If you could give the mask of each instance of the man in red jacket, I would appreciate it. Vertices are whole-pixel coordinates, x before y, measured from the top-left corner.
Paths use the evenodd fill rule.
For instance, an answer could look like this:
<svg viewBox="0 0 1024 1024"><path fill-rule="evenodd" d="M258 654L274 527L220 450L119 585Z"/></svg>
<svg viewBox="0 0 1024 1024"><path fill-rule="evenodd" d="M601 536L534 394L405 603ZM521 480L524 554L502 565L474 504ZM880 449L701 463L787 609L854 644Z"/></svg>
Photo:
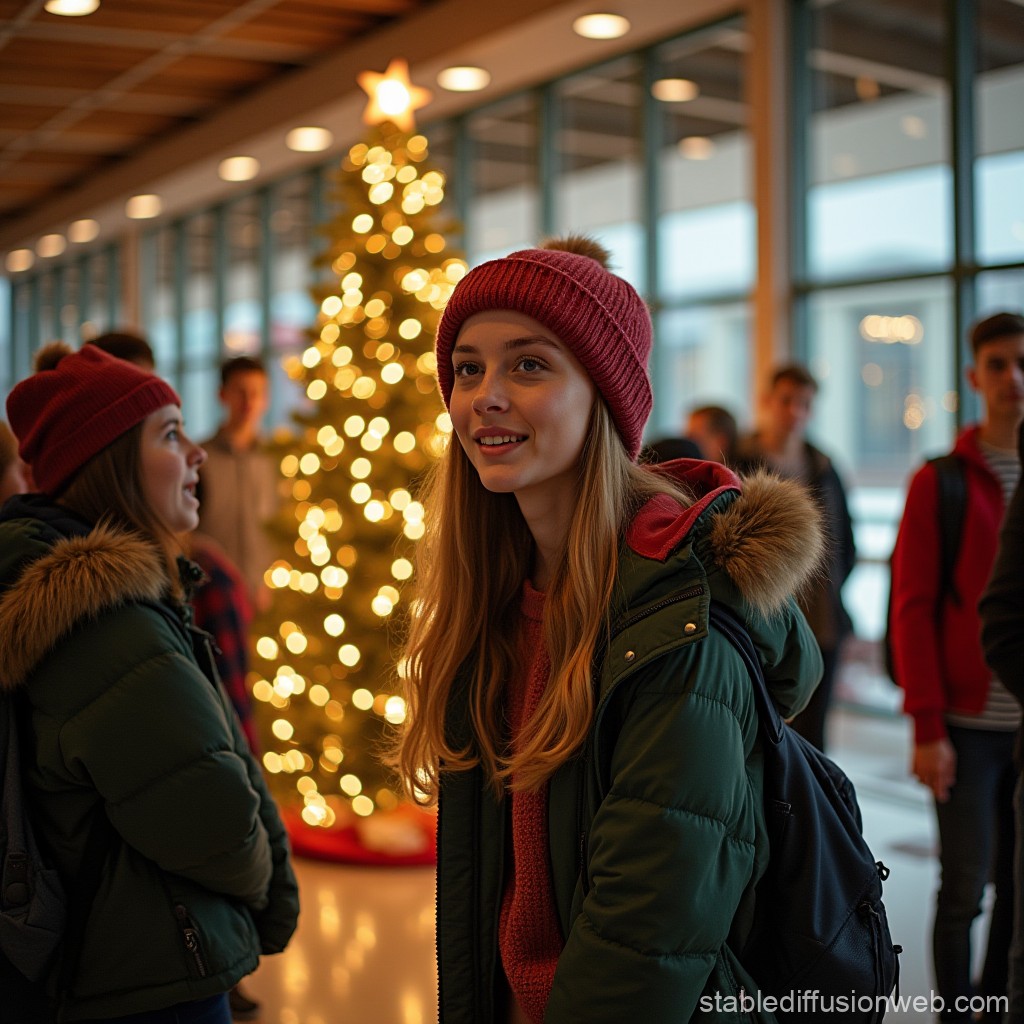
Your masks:
<svg viewBox="0 0 1024 1024"><path fill-rule="evenodd" d="M967 370L968 381L985 403L982 421L961 433L953 450L963 472L965 494L961 537L951 585L942 593L938 474L933 464L924 465L912 479L892 561L892 648L896 674L905 688L904 710L915 722L913 773L934 794L940 846L941 881L936 903L933 949L936 986L945 1004L942 1021L970 1021L970 996L1006 995L1008 949L1012 930L1014 734L1020 722L1020 707L984 663L977 604L991 570L1004 508L1021 472L1015 449L1017 427L1024 415L1024 316L1003 312L976 323L970 334L974 365ZM989 877L995 877L996 894L983 973L977 988L972 985L970 931Z"/></svg>

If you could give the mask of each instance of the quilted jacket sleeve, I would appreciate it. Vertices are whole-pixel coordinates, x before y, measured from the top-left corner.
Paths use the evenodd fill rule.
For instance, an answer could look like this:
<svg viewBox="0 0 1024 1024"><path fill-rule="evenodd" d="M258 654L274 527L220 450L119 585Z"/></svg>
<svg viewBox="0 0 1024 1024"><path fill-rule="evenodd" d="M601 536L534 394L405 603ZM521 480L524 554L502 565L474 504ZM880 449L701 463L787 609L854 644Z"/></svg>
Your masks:
<svg viewBox="0 0 1024 1024"><path fill-rule="evenodd" d="M299 910L299 894L298 885L291 862L290 845L284 824L255 759L250 755L247 760L249 782L260 798L260 818L267 832L271 846L272 872L266 907L254 914L254 919L260 939L261 953L267 955L282 952L296 929ZM246 741L240 721L234 714L232 720L236 746L242 749Z"/></svg>
<svg viewBox="0 0 1024 1024"><path fill-rule="evenodd" d="M61 727L60 741L64 762L73 774L89 780L103 799L109 820L125 842L168 872L179 874L209 889L240 900L257 912L267 906L275 858L268 832L265 798L254 782L253 767L216 687L204 676L171 627L155 612L136 605L102 615L56 651L46 673L56 679L78 673L85 696Z"/></svg>
<svg viewBox="0 0 1024 1024"><path fill-rule="evenodd" d="M588 891L560 958L545 1019L552 1023L634 1020L649 1024L689 1021L726 942L735 913L754 873L759 799L746 770L756 733L756 717L746 673L728 642L714 632L704 642L669 653L633 679L620 713L621 724L610 760L610 784L594 818L587 844Z"/></svg>

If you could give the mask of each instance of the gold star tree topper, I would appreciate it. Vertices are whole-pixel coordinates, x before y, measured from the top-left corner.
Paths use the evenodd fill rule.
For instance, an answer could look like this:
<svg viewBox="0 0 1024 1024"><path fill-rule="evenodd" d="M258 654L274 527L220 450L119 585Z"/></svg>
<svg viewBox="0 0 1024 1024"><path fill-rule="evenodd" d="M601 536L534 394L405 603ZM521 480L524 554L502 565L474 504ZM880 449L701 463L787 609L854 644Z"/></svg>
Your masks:
<svg viewBox="0 0 1024 1024"><path fill-rule="evenodd" d="M363 116L364 122L371 125L391 121L403 132L412 132L415 126L413 111L426 105L433 96L429 90L413 85L410 80L407 61L396 57L389 64L384 74L365 70L357 76L358 85L371 97Z"/></svg>

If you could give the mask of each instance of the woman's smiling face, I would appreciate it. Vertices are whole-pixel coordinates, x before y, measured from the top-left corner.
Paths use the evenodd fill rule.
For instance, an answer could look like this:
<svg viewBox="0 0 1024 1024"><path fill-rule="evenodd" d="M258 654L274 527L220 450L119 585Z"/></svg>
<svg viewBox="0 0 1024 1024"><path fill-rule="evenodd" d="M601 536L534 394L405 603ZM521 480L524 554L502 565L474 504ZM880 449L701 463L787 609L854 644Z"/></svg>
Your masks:
<svg viewBox="0 0 1024 1024"><path fill-rule="evenodd" d="M514 493L522 504L532 494L545 491L547 497L565 497L567 509L574 506L579 461L589 426L596 390L588 374L563 342L535 319L518 312L499 310L479 313L465 320L451 355L455 378L450 407L454 430L484 487L493 492Z"/></svg>

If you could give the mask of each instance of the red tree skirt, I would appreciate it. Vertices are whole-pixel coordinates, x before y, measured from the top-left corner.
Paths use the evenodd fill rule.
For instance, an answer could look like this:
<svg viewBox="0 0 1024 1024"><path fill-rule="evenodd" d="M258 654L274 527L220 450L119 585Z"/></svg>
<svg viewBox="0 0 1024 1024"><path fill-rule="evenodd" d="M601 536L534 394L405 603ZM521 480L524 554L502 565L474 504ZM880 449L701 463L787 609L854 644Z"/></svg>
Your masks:
<svg viewBox="0 0 1024 1024"><path fill-rule="evenodd" d="M290 809L283 809L283 816L294 854L312 859L370 866L420 866L436 864L436 814L411 805L403 805L395 810L376 813L369 818L345 825L336 825L329 828L309 826L302 821L299 813Z"/></svg>

